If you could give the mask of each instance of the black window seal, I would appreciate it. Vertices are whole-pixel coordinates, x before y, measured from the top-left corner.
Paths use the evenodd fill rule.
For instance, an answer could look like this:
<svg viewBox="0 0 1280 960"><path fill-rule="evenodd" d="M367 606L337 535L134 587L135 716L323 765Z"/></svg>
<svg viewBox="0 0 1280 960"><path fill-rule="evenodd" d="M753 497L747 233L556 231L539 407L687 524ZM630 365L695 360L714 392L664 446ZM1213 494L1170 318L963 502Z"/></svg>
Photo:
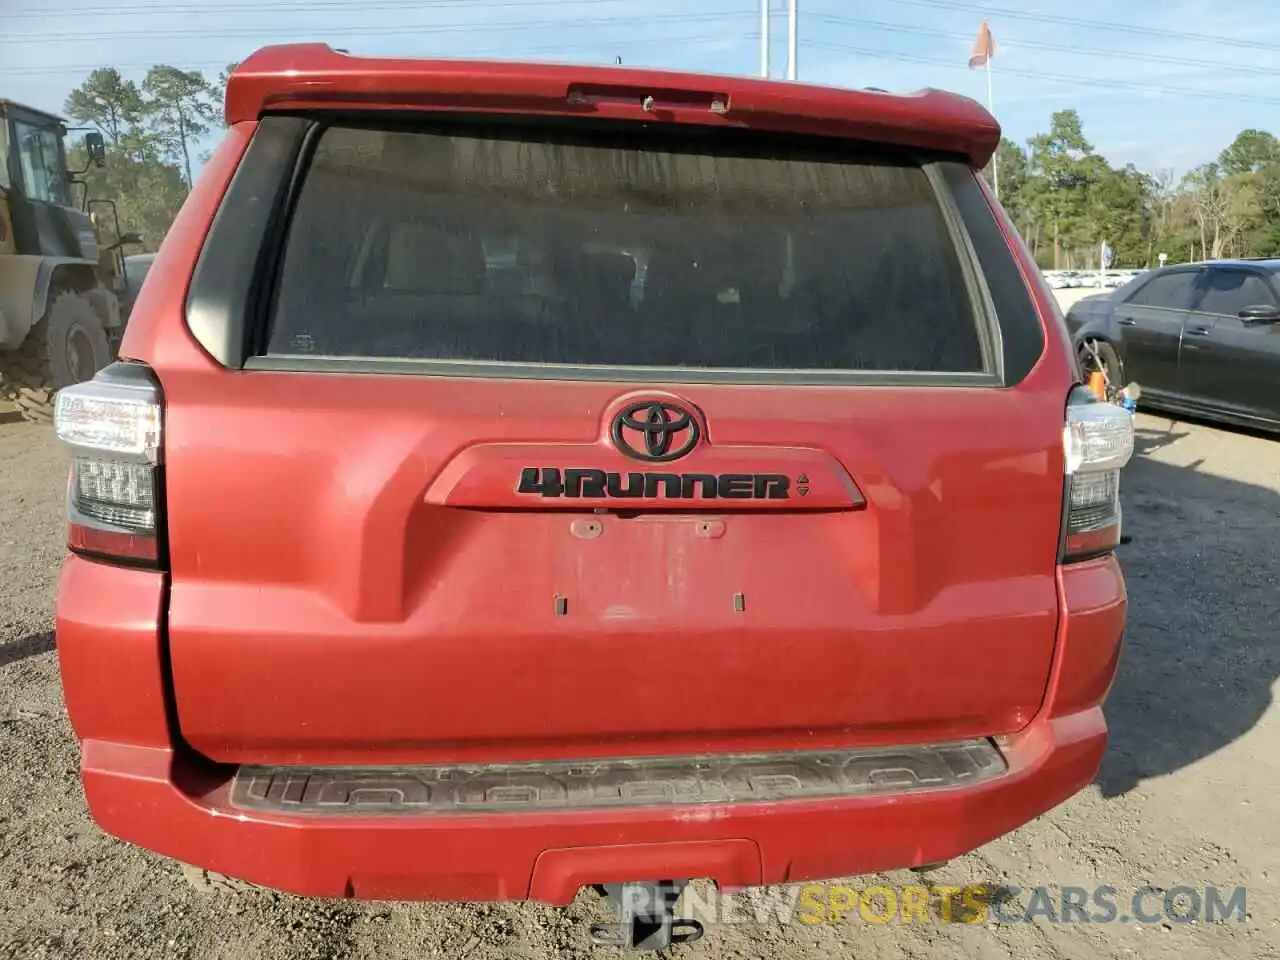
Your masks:
<svg viewBox="0 0 1280 960"><path fill-rule="evenodd" d="M246 309L240 354L214 358L225 366L250 371L305 372L435 376L461 378L760 385L1005 387L1006 383L997 314L975 250L948 187L936 168L937 164L963 162L949 155L935 157L886 145L819 137L812 139L833 150L866 148L911 158L923 172L941 212L959 260L983 362L982 371L918 371L646 367L634 366L331 356L304 354L267 354L265 350L278 294L278 283L289 230L312 156L324 132L331 127L353 125L385 130L407 122L420 128L425 118L420 114L307 113L273 114L269 116L305 121L286 181L289 187L277 199L267 226L259 240L259 254ZM456 127L474 123L582 128L591 122L576 118L450 114L429 118L442 126ZM606 128L629 131L652 124L605 122Z"/></svg>
<svg viewBox="0 0 1280 960"><path fill-rule="evenodd" d="M976 331L982 356L984 371L1005 387L1006 383L1002 332L993 298L984 277L977 253L958 206L938 163L920 158L922 170L932 189L950 237L970 300L969 309Z"/></svg>
<svg viewBox="0 0 1280 960"><path fill-rule="evenodd" d="M776 369L609 366L567 364L321 356L313 355L274 354L247 358L243 369L254 371L305 372L432 376L459 378L636 383L808 386L900 386L997 387L1004 386L994 374L982 372L952 372L799 370Z"/></svg>
<svg viewBox="0 0 1280 960"><path fill-rule="evenodd" d="M1012 387L1023 381L1040 361L1049 347L1044 320L1016 255L980 183L980 174L965 162L955 159L936 163L936 167L974 258L979 285L983 288L993 327L997 330L1002 385Z"/></svg>
<svg viewBox="0 0 1280 960"><path fill-rule="evenodd" d="M186 325L193 338L217 363L232 370L242 368L262 318L264 265L275 245L280 215L289 201L289 192L300 153L313 124L297 118L271 116L259 123L220 201L206 233L187 288L184 309Z"/></svg>
<svg viewBox="0 0 1280 960"><path fill-rule="evenodd" d="M288 187L274 212L263 239L263 252L258 266L259 278L256 294L252 300L252 312L245 340L246 350L242 367L247 365L247 361L266 354L274 314L278 300L280 283L289 234L292 227L299 198L316 149L328 125L312 120L302 136L288 179Z"/></svg>

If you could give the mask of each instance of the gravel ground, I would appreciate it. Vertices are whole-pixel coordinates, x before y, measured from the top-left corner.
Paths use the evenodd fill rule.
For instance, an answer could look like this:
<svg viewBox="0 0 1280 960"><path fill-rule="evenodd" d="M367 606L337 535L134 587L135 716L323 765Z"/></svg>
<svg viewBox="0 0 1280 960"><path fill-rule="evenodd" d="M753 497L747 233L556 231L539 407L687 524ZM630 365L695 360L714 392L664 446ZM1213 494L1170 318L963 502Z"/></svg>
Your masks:
<svg viewBox="0 0 1280 960"><path fill-rule="evenodd" d="M1131 597L1130 634L1110 709L1113 743L1097 783L1040 820L930 875L933 883L999 885L1025 907L1028 888L1043 885L1113 886L1123 907L1137 887L1248 887L1245 922L1067 924L1057 923L869 923L853 914L839 924L718 923L700 943L673 949L672 957L1047 958L1280 958L1280 821L1274 788L1280 784L1280 711L1272 707L1280 659L1274 635L1280 615L1276 537L1280 515L1280 442L1145 416L1138 416L1141 452L1125 479L1126 523L1135 540L1122 551ZM587 953L581 920L599 911L586 896L566 914L529 905L429 905L312 902L268 893L199 893L184 883L175 865L100 834L86 816L77 775L77 750L62 709L49 614L62 550L63 459L46 428L0 423L0 770L0 957L381 958L573 957ZM908 873L856 882L913 883Z"/></svg>

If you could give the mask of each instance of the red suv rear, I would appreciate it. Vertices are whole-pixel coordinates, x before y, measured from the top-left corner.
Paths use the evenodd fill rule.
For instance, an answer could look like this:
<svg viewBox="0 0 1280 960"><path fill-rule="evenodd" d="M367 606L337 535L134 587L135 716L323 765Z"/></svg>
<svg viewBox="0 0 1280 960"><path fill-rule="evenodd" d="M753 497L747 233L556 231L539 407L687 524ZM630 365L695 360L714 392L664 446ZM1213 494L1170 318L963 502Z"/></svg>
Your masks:
<svg viewBox="0 0 1280 960"><path fill-rule="evenodd" d="M58 396L57 431L73 448L69 543L56 616L62 672L91 812L107 832L203 868L298 893L333 897L569 901L582 886L711 879L733 887L924 865L963 854L1049 809L1091 781L1106 744L1101 705L1116 668L1127 604L1117 559L1119 472L1133 449L1129 415L1084 393L1061 316L1015 231L978 174L999 140L997 123L973 101L933 90L909 96L624 69L352 58L318 45L261 50L230 79L227 133L173 227L134 310L118 364Z"/></svg>

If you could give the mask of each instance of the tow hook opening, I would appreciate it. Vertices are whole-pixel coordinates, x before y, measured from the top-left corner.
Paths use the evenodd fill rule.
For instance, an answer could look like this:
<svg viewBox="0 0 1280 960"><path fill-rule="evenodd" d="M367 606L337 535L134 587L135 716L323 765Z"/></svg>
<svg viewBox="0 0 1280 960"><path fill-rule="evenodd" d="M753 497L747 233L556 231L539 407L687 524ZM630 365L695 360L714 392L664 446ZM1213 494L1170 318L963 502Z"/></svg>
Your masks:
<svg viewBox="0 0 1280 960"><path fill-rule="evenodd" d="M675 906L689 881L685 880L668 880L656 882L607 884L596 887L617 914L617 922L591 925L590 934L593 945L643 951L662 951L675 944L691 943L703 937L704 929L699 921L675 917Z"/></svg>
<svg viewBox="0 0 1280 960"><path fill-rule="evenodd" d="M951 862L947 860L942 860L923 864L910 868L912 872L919 874L928 874L944 868Z"/></svg>

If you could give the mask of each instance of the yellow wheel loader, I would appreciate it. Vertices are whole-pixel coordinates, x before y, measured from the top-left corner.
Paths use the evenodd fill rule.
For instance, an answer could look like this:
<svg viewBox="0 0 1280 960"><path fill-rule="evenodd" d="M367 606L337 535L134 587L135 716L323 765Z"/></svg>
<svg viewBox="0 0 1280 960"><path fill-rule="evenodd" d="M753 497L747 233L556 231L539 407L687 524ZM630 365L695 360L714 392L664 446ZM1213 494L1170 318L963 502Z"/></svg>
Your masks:
<svg viewBox="0 0 1280 960"><path fill-rule="evenodd" d="M135 234L122 234L114 201L89 198L83 175L89 170L69 171L65 145L68 128L62 118L0 98L0 399L15 403L25 419L49 421L55 392L68 385L86 380L113 360L126 322L119 304L128 287L123 248L140 240ZM106 153L103 135L93 130L83 138L89 165L105 166ZM105 243L98 226L111 226L115 234ZM73 188L83 187L80 205L73 203Z"/></svg>

